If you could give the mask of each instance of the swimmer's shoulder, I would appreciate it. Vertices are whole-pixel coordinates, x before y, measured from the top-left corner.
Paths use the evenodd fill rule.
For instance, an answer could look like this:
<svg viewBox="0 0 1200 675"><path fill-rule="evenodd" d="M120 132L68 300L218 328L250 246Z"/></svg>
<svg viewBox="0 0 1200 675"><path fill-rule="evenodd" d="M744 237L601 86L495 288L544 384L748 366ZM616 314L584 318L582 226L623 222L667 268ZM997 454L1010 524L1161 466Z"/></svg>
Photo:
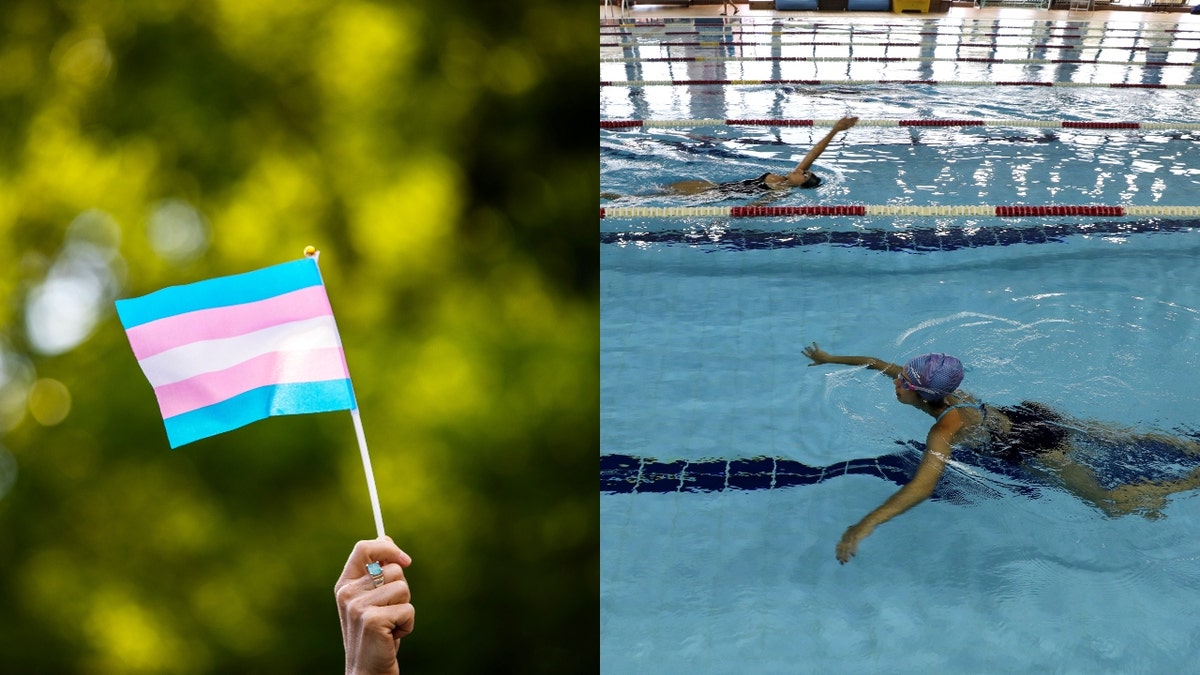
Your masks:
<svg viewBox="0 0 1200 675"><path fill-rule="evenodd" d="M774 173L767 173L762 176L762 183L772 189L784 189L792 187L792 184L787 176Z"/></svg>

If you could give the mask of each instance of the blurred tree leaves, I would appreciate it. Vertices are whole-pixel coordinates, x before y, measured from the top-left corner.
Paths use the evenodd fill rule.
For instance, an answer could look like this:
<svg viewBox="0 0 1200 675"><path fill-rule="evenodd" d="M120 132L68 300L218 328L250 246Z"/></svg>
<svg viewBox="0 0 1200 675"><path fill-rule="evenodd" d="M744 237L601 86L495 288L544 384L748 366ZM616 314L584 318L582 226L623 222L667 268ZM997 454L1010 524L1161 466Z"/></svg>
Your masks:
<svg viewBox="0 0 1200 675"><path fill-rule="evenodd" d="M597 172L592 140L595 14L590 5L544 1L466 5L323 0L76 0L10 0L0 5L0 236L10 261L0 269L0 487L0 668L7 672L337 672L343 657L331 587L354 541L374 535L353 429L347 414L272 419L170 452L155 403L111 310L111 299L298 258L305 244L317 245L360 402L389 533L416 559L410 572L420 621L401 651L403 666L422 672L573 672L593 668L598 631L595 470L597 434L597 283L593 209Z"/></svg>

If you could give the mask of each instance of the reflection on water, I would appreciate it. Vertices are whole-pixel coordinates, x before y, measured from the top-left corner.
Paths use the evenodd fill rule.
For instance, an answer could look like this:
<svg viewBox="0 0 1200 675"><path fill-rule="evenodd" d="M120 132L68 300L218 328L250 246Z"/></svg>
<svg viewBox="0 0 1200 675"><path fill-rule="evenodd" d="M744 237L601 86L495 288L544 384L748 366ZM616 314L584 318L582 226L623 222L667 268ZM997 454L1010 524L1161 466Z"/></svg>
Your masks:
<svg viewBox="0 0 1200 675"><path fill-rule="evenodd" d="M1196 205L1200 176L1190 150L1200 139L1200 131L1139 130L1025 129L999 126L925 129L859 126L840 137L818 158L815 167L827 181L819 189L774 191L759 201L769 205L793 205L817 202L835 203L938 205L994 205L1017 204L1052 205ZM622 197L612 206L690 206L729 200L731 194L718 192L687 196L658 194L664 185L677 180L704 179L719 183L752 177L767 171L787 174L827 130L820 127L790 128L747 126L709 126L686 129L600 130L601 192ZM741 195L737 203L750 203L752 199Z"/></svg>

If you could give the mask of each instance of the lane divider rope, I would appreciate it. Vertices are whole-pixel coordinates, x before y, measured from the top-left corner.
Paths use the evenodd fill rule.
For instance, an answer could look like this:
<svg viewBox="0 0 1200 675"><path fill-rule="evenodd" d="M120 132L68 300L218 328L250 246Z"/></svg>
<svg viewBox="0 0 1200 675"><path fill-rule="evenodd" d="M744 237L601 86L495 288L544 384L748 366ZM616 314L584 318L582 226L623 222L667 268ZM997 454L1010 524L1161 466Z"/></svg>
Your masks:
<svg viewBox="0 0 1200 675"><path fill-rule="evenodd" d="M836 47L881 47L890 48L913 47L1014 49L1078 50L1180 52L1200 52L1200 47L1158 46L1135 45L1131 46L1048 44L1044 43L1032 44L1000 44L993 42L983 43L961 42L949 43L926 40L915 42L825 42L790 41L767 42L761 41L712 41L665 42L651 43L635 42L599 43L600 48L653 48L688 47L715 48L740 47L803 47L807 46Z"/></svg>
<svg viewBox="0 0 1200 675"><path fill-rule="evenodd" d="M1161 31L1145 31L1130 35L1114 35L1113 30L1085 31L1058 31L1036 30L994 31L986 32L973 30L965 31L955 26L942 26L943 30L855 30L840 32L823 29L809 30L759 30L740 27L718 27L694 30L669 30L646 32L641 35L625 30L600 31L598 38L611 37L653 38L687 36L723 36L750 35L776 37L801 36L846 37L851 39L862 36L932 37L1003 38L1021 38L1042 37L1066 40L1110 39L1115 40L1129 40L1144 39L1181 41L1200 40L1200 31L1176 31L1172 33ZM1195 37L1180 35L1188 32L1198 33Z"/></svg>
<svg viewBox="0 0 1200 675"><path fill-rule="evenodd" d="M947 57L919 56L835 56L828 57L787 56L679 56L675 57L600 57L600 63L712 63L735 62L799 62L830 63L861 62L870 63L941 62L1030 65L1072 64L1079 65L1103 65L1149 67L1179 66L1197 68L1198 62L1143 61L1060 58L1049 59L978 57L961 56Z"/></svg>
<svg viewBox="0 0 1200 675"><path fill-rule="evenodd" d="M1081 88L1117 88L1183 90L1200 89L1200 84L1117 83L1079 82L997 81L921 80L869 80L855 79L833 80L767 79L760 80L738 79L695 79L691 80L624 80L620 81L600 80L600 87L619 86L633 87L710 85L731 86L750 85L755 86L772 85L827 86L902 85L961 86L1027 86Z"/></svg>
<svg viewBox="0 0 1200 675"><path fill-rule="evenodd" d="M861 217L884 216L939 217L994 217L1135 216L1200 217L1200 206L1178 206L1024 205L925 206L903 205L808 205L804 206L712 206L690 207L600 207L600 219L717 217L738 218L814 216L846 216Z"/></svg>
<svg viewBox="0 0 1200 675"><path fill-rule="evenodd" d="M818 26L811 28L784 26L778 29L778 24L743 24L706 24L694 25L690 30L670 30L687 26L645 25L600 25L600 35L630 35L630 30L655 29L661 28L666 30L645 31L652 35L699 35L718 34L785 35L945 35L951 32L994 37L1007 37L1035 35L1053 35L1057 37L1082 37L1092 34L1120 38L1125 41L1135 37L1155 37L1162 38L1175 37L1182 32L1195 32L1196 37L1182 37L1181 40L1200 40L1200 29L1179 28L1173 29L1141 28L1127 28L1123 26L1112 26L1106 29L1076 26L1010 26L950 24L942 23L935 25L939 30L928 30L929 25L875 25L838 24ZM1133 31L1135 35L1112 35L1115 31Z"/></svg>
<svg viewBox="0 0 1200 675"><path fill-rule="evenodd" d="M1200 130L1200 122L1148 122L991 119L970 120L966 119L908 119L904 120L860 119L855 126L864 127L1020 127L1031 128L1122 130ZM672 128L685 127L741 126L794 127L832 127L838 120L832 119L695 119L691 120L600 120L600 129Z"/></svg>
<svg viewBox="0 0 1200 675"><path fill-rule="evenodd" d="M1094 22L1079 22L1087 25L1063 26L1049 26L1035 25L1040 21L1034 20L1027 26L1006 25L997 27L994 20L976 20L954 23L940 19L911 21L902 23L862 24L847 22L790 23L785 25L777 21L738 20L719 24L697 24L691 19L671 20L671 27L692 25L698 30L679 33L714 32L752 27L781 27L787 29L767 32L753 31L764 34L828 34L839 29L850 35L890 34L909 34L926 35L969 32L976 35L1020 35L1061 33L1110 35L1114 32L1134 32L1130 37L1149 37L1161 34L1170 35L1196 33L1198 37L1182 39L1200 39L1200 29L1181 26L1174 22L1105 22L1098 25ZM662 20L640 20L633 22L600 20L600 34L625 34L603 32L605 28L621 31L642 30L656 34L669 33L673 31L648 30L668 27L668 23ZM992 33L975 32L979 29L992 29ZM936 26L940 31L928 31L929 26ZM1148 26L1171 26L1166 29Z"/></svg>

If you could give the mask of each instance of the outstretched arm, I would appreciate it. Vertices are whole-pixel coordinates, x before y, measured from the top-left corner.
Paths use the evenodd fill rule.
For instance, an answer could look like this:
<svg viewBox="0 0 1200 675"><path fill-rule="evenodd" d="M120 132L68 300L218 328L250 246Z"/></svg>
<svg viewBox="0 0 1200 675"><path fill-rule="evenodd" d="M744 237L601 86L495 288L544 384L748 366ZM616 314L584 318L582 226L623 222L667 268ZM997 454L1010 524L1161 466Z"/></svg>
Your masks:
<svg viewBox="0 0 1200 675"><path fill-rule="evenodd" d="M828 353L820 349L815 342L803 350L804 355L810 358L814 362L810 366L832 363L844 365L863 366L876 370L889 377L894 378L900 375L901 367L897 365L878 358L865 356L839 356Z"/></svg>
<svg viewBox="0 0 1200 675"><path fill-rule="evenodd" d="M853 127L858 121L858 117L844 117L836 123L833 127L809 152L793 170L789 176L790 181L797 184L805 182L804 175L815 161L821 155L837 133Z"/></svg>
<svg viewBox="0 0 1200 675"><path fill-rule="evenodd" d="M837 558L843 565L856 555L859 543L874 531L875 527L899 515L928 498L932 493L944 470L951 453L949 423L949 419L944 426L941 422L933 427L928 435L926 450L913 478L891 497L856 524L846 530L836 548Z"/></svg>

